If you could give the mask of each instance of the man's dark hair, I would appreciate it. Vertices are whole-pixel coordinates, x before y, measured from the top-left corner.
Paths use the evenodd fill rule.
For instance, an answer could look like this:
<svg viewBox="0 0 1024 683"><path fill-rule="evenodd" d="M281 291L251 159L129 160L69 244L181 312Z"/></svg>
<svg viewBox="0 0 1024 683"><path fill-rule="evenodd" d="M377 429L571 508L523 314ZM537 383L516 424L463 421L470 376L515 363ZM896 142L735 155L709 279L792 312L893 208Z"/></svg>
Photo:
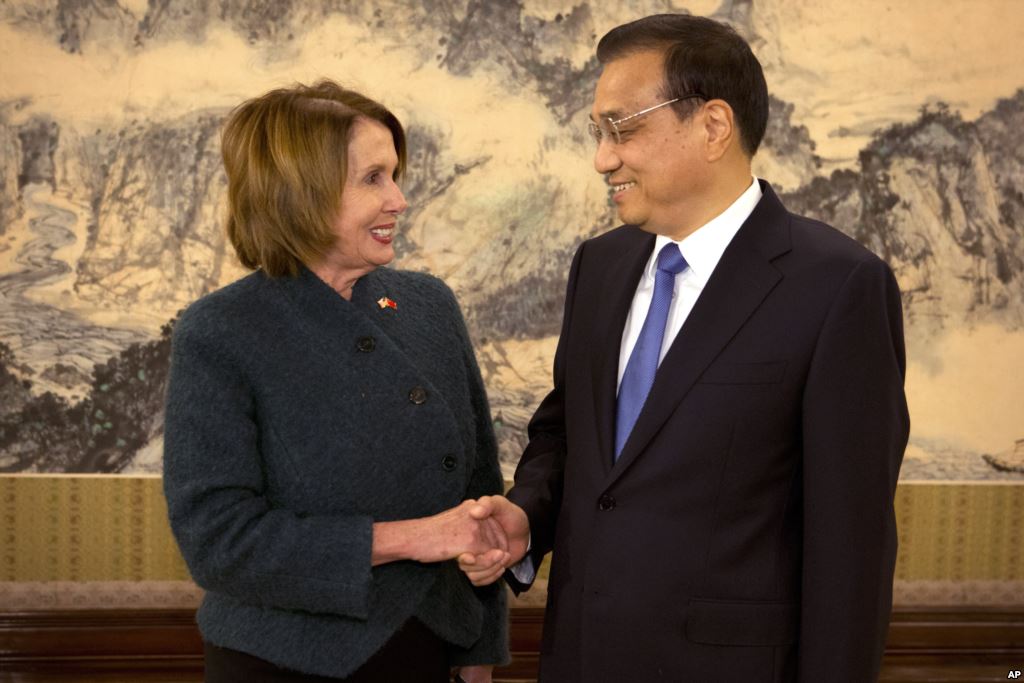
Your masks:
<svg viewBox="0 0 1024 683"><path fill-rule="evenodd" d="M722 99L732 107L739 128L742 147L752 157L763 138L768 118L768 92L761 65L746 42L732 27L708 18L682 14L660 14L646 17L614 28L598 42L597 59L604 64L640 51L661 50L665 55L664 75L666 99L699 93L705 100ZM673 107L680 118L687 118L695 109L695 99L676 102Z"/></svg>

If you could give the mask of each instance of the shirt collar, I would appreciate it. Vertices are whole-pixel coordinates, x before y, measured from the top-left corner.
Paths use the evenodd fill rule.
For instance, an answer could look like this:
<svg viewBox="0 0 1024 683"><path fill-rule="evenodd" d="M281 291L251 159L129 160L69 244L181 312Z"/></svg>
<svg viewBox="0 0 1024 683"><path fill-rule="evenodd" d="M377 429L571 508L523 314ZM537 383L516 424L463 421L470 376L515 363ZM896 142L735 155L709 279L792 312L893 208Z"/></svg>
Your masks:
<svg viewBox="0 0 1024 683"><path fill-rule="evenodd" d="M678 245L684 258L689 266L687 272L701 288L706 284L725 250L742 225L750 215L762 197L762 190L755 176L749 186L728 208L679 242L663 235L657 235L653 253L645 270L645 277L653 281L656 275L657 263L657 256L665 245L674 243Z"/></svg>

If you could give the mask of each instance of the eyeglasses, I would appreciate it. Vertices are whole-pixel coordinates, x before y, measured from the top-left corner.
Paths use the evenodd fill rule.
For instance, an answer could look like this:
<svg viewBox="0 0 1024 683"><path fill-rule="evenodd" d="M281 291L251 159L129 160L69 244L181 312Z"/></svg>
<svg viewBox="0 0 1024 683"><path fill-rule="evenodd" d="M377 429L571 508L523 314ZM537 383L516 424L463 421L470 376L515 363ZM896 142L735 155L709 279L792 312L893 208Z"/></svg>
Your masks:
<svg viewBox="0 0 1024 683"><path fill-rule="evenodd" d="M588 131L595 144L599 146L603 139L610 139L616 144L621 144L621 132L618 125L654 111L665 106L681 101L695 98L706 99L703 94L695 93L671 99L635 113L616 120L606 117L601 118L596 122L588 121Z"/></svg>

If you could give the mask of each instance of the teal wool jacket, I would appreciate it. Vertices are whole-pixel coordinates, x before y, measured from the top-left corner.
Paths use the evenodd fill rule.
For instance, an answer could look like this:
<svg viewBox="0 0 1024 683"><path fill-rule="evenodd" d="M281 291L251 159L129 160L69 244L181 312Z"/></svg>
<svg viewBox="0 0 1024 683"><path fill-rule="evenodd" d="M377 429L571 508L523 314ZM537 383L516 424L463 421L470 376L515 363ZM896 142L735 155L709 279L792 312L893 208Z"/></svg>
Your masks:
<svg viewBox="0 0 1024 683"><path fill-rule="evenodd" d="M455 297L440 280L426 275L380 268L359 279L348 302L305 268L297 278L270 278L258 271L192 304L175 326L166 411L164 481L172 529L195 581L207 591L196 618L205 640L305 673L344 678L358 668L413 616L450 644L452 665L507 662L506 598L499 585L474 589L453 561L433 564L402 561L371 567L372 523L433 515L468 499L502 491L488 401Z"/></svg>

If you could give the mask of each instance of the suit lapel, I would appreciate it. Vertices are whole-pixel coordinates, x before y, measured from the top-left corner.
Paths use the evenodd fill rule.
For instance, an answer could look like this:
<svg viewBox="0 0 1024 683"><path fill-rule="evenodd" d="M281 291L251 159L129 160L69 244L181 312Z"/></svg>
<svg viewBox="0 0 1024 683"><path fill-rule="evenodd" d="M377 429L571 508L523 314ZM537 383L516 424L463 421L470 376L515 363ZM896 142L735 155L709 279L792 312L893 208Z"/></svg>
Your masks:
<svg viewBox="0 0 1024 683"><path fill-rule="evenodd" d="M611 470L609 484L620 476L640 454L669 418L703 372L756 310L782 277L771 261L790 247L788 214L769 186L763 183L764 196L725 251L712 276L662 362L649 395L619 459ZM614 404L610 415L614 417Z"/></svg>
<svg viewBox="0 0 1024 683"><path fill-rule="evenodd" d="M598 346L592 370L595 422L598 430L599 454L602 465L606 470L610 470L613 458L618 366L623 329L640 277L653 249L655 235L637 231L639 238L624 254L613 254L614 259L605 270L605 277L598 310L598 320L593 341Z"/></svg>

